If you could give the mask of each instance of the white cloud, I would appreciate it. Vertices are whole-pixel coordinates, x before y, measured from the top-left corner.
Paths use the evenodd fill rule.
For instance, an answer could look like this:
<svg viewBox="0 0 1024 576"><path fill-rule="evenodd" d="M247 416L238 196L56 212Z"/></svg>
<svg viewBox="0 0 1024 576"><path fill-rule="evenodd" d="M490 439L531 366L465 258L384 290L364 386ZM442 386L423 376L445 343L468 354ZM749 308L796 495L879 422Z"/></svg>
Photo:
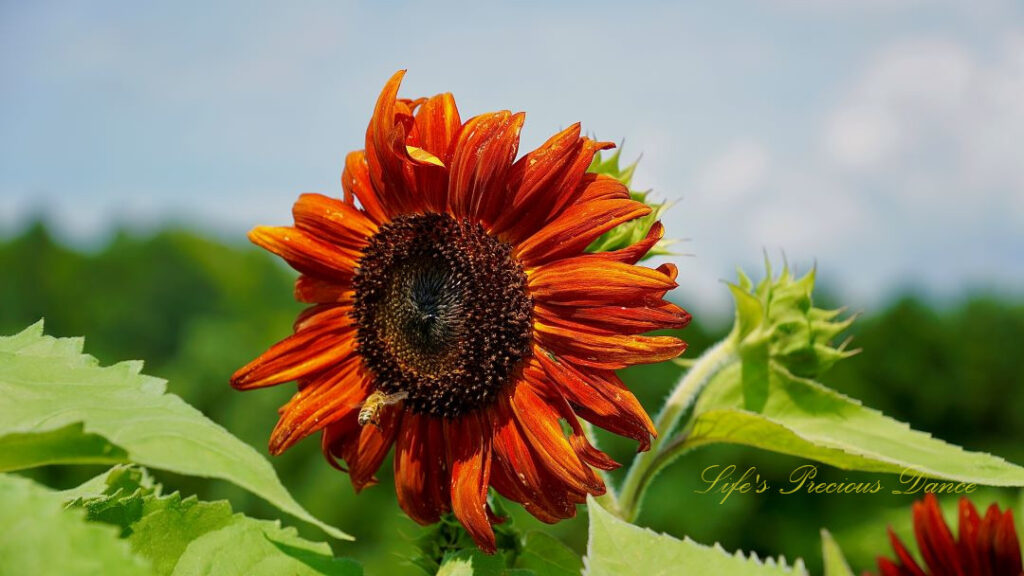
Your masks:
<svg viewBox="0 0 1024 576"><path fill-rule="evenodd" d="M763 183L769 166L769 154L763 145L749 138L743 138L734 142L719 155L711 160L701 172L697 180L697 192L709 199L722 204L733 204L741 201Z"/></svg>
<svg viewBox="0 0 1024 576"><path fill-rule="evenodd" d="M1024 164L1017 149L1024 136L1024 47L1019 34L1011 35L990 54L947 40L904 41L884 50L872 61L846 99L829 116L823 135L824 147L832 162L856 176L884 179L893 193L911 201L984 197L1002 202L1024 190Z"/></svg>

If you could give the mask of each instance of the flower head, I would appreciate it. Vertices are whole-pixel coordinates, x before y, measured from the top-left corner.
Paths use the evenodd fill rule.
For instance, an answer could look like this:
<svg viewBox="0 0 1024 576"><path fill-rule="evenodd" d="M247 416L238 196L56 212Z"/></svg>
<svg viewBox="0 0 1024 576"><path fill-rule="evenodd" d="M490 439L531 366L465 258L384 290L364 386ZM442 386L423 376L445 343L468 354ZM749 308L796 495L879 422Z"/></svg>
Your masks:
<svg viewBox="0 0 1024 576"><path fill-rule="evenodd" d="M374 474L393 444L396 492L400 506L415 521L428 525L450 510L484 550L494 551L493 514L486 504L489 486L547 523L570 517L587 495L604 493L604 484L592 468L611 469L618 465L589 442L577 417L637 440L646 450L655 431L651 420L614 372L629 365L662 361L680 355L686 345L675 337L642 335L653 330L684 327L690 315L663 298L675 286L676 268L668 263L654 269L635 265L662 238L663 228L656 223L640 241L612 252L584 253L588 245L613 227L651 213L651 207L634 200L618 179L586 173L596 152L612 145L582 137L577 123L552 137L537 149L516 160L524 114L505 111L480 115L463 122L450 93L417 100L397 99L401 71L384 86L367 130L365 150L348 154L342 178L343 199L303 193L295 204L293 227L257 227L250 240L280 256L301 273L294 287L297 300L311 304L296 320L293 333L233 375L232 386L245 390L297 380L299 392L283 407L269 449L277 455L305 436L321 431L323 453L331 464L348 472L357 491L374 482Z"/></svg>
<svg viewBox="0 0 1024 576"><path fill-rule="evenodd" d="M913 516L916 541L926 569L922 569L890 527L889 534L896 557L895 561L884 558L877 559L881 576L1024 576L1020 545L1015 530L1012 512L1008 509L1001 513L997 504L990 505L983 518L968 498L961 498L959 505L959 518L958 539L954 540L950 529L943 517L936 498L933 494L927 494L923 500L913 503Z"/></svg>

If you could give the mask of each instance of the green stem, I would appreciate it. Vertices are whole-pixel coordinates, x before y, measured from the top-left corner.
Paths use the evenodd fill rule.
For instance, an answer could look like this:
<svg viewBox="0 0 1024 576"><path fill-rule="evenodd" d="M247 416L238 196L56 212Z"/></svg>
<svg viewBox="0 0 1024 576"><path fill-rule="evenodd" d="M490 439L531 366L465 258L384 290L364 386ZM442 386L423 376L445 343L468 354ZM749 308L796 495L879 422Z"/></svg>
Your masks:
<svg viewBox="0 0 1024 576"><path fill-rule="evenodd" d="M654 441L649 451L639 454L634 461L619 492L617 505L618 515L626 521L633 521L639 511L640 503L647 486L660 469L671 459L661 458L661 454L666 446L674 444L670 439L681 418L689 409L702 389L713 376L727 366L738 360L732 334L702 354L679 382L669 397L654 423L659 435Z"/></svg>
<svg viewBox="0 0 1024 576"><path fill-rule="evenodd" d="M611 479L607 471L599 470L598 472L605 485L606 489L605 494L595 497L604 509L614 514L619 515L619 510L618 499ZM594 446L598 446L593 425L589 421L581 420L584 428L584 432Z"/></svg>

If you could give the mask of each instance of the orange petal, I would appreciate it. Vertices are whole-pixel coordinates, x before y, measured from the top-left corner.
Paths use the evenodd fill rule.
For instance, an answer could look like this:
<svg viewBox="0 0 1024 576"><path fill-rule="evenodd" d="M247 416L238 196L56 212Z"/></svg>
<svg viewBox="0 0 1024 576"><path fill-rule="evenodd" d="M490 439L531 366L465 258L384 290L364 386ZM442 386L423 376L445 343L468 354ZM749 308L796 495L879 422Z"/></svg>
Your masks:
<svg viewBox="0 0 1024 576"><path fill-rule="evenodd" d="M507 467L498 465L496 461L492 466L491 479L491 485L499 494L507 499L521 504L525 510L542 522L553 524L572 515L563 516L552 513L539 503L533 492L527 491L517 479L513 478Z"/></svg>
<svg viewBox="0 0 1024 576"><path fill-rule="evenodd" d="M345 196L345 203L352 204L354 198L358 199L360 204L370 219L379 224L384 223L387 219L382 206L370 180L369 169L365 152L361 150L347 154L342 177L342 185Z"/></svg>
<svg viewBox="0 0 1024 576"><path fill-rule="evenodd" d="M581 460L594 467L604 470L616 470L620 465L603 452L591 444L576 415L572 408L566 400L559 386L553 383L542 368L538 364L535 358L524 370L528 373L519 385L525 385L533 387L533 391L546 402L570 427L572 431L569 438L569 442Z"/></svg>
<svg viewBox="0 0 1024 576"><path fill-rule="evenodd" d="M664 236L664 227L660 221L654 223L644 238L630 246L617 250L606 252L594 253L589 256L603 259L615 261L627 264L635 264L641 260Z"/></svg>
<svg viewBox="0 0 1024 576"><path fill-rule="evenodd" d="M395 485L398 503L410 518L422 525L427 525L438 521L446 506L441 490L442 482L446 487L449 482L446 466L441 420L410 412L404 415L402 428L398 434L394 464Z"/></svg>
<svg viewBox="0 0 1024 576"><path fill-rule="evenodd" d="M480 420L486 416L471 412L458 418L444 420L444 435L448 442L448 462L451 473L450 491L452 511L480 548L489 555L496 551L495 538L487 510L487 494L490 480L491 458L491 442L489 426Z"/></svg>
<svg viewBox="0 0 1024 576"><path fill-rule="evenodd" d="M537 339L540 344L560 356L565 356L575 363L607 370L618 370L632 365L661 362L679 356L688 345L680 339L670 336L654 336L588 333L549 324L534 320L534 328Z"/></svg>
<svg viewBox="0 0 1024 576"><path fill-rule="evenodd" d="M623 199L630 199L630 195L627 187L617 179L605 174L598 174L588 173L583 176L578 187L578 203L600 200Z"/></svg>
<svg viewBox="0 0 1024 576"><path fill-rule="evenodd" d="M349 303L354 302L354 293L349 283L338 283L316 277L302 274L296 279L294 290L294 296L297 301L307 303Z"/></svg>
<svg viewBox="0 0 1024 576"><path fill-rule="evenodd" d="M297 316L293 324L293 331L297 332L317 328L323 328L327 329L350 325L353 321L351 304L346 303L325 303L308 307Z"/></svg>
<svg viewBox="0 0 1024 576"><path fill-rule="evenodd" d="M691 318L687 312L673 303L663 301L659 303L650 302L638 307L615 306L577 307L536 303L534 310L534 315L546 324L598 334L636 334L665 329L681 329L689 323Z"/></svg>
<svg viewBox="0 0 1024 576"><path fill-rule="evenodd" d="M366 133L366 158L370 180L384 213L390 216L414 211L422 200L417 195L411 161L406 148L406 136L414 124L409 104L398 100L397 93L405 71L395 73L384 87L378 99Z"/></svg>
<svg viewBox="0 0 1024 576"><path fill-rule="evenodd" d="M365 213L354 207L341 201L319 194L306 193L301 195L293 207L293 215L297 227L353 251L359 251L367 244L369 237L376 233L378 229L377 225L367 217Z"/></svg>
<svg viewBox="0 0 1024 576"><path fill-rule="evenodd" d="M615 146L606 142L597 142L580 136L580 127L578 123L555 135L537 149L527 154L515 163L511 176L513 199L493 228L514 244L522 241L544 225L558 216L564 208L577 199L582 190L580 185L596 151Z"/></svg>
<svg viewBox="0 0 1024 576"><path fill-rule="evenodd" d="M352 278L360 253L330 244L307 232L296 228L259 226L250 231L248 237L255 244L282 257L295 269L303 273L343 282Z"/></svg>
<svg viewBox="0 0 1024 576"><path fill-rule="evenodd" d="M414 168L416 187L426 210L437 212L445 212L449 173L448 168L451 162L455 139L461 127L461 121L454 99L450 93L435 96L425 100L415 113L413 131L408 140L415 139L421 151L432 156L437 162L420 163Z"/></svg>
<svg viewBox="0 0 1024 576"><path fill-rule="evenodd" d="M573 204L559 216L519 245L517 256L528 266L535 266L544 262L580 254L592 242L606 232L625 222L647 215L651 212L651 208L643 203L625 199L612 199Z"/></svg>
<svg viewBox="0 0 1024 576"><path fill-rule="evenodd" d="M508 178L518 150L519 136L525 117L522 113L512 115L508 110L476 116L465 123L456 140L449 179L448 208L458 218L466 217L489 224L491 214L499 209L507 194Z"/></svg>
<svg viewBox="0 0 1024 576"><path fill-rule="evenodd" d="M369 394L370 383L362 374L362 366L358 358L352 357L342 364L309 383L297 392L287 404L281 408L281 416L270 438L269 449L272 454L278 455L303 438L342 418L349 417L357 412Z"/></svg>
<svg viewBox="0 0 1024 576"><path fill-rule="evenodd" d="M626 305L639 306L653 298L658 300L668 290L676 287L675 281L662 271L593 257L595 255L586 255L556 261L528 271L529 290L537 302L577 306Z"/></svg>
<svg viewBox="0 0 1024 576"><path fill-rule="evenodd" d="M414 120L420 147L440 159L444 165L450 165L455 139L461 127L461 122L458 110L453 96L449 92L426 99L416 112Z"/></svg>
<svg viewBox="0 0 1024 576"><path fill-rule="evenodd" d="M522 504L526 510L544 522L553 523L560 519L573 517L576 513L575 504L585 498L580 491L574 493L575 497L568 495L571 491L565 484L551 477L546 468L538 462L535 452L527 444L507 398L501 398L496 405L493 442L495 462L492 474L492 485L504 496Z"/></svg>
<svg viewBox="0 0 1024 576"><path fill-rule="evenodd" d="M324 326L298 332L275 344L260 356L233 374L230 384L236 389L245 390L273 385L302 378L342 361L354 352L356 343L354 328L340 321L334 325Z"/></svg>
<svg viewBox="0 0 1024 576"><path fill-rule="evenodd" d="M576 489L598 495L606 491L603 483L590 468L579 459L562 430L557 413L534 392L534 387L520 384L515 387L511 403L513 411L529 444L535 449L544 465L558 480Z"/></svg>
<svg viewBox="0 0 1024 576"><path fill-rule="evenodd" d="M535 357L554 382L558 384L578 415L598 426L614 433L637 440L640 444L638 451L645 451L650 448L651 438L657 434L654 424L635 396L625 387L613 372L588 371L586 375L567 362L553 359L545 350L537 348L535 352Z"/></svg>
<svg viewBox="0 0 1024 576"><path fill-rule="evenodd" d="M388 406L382 410L379 425L358 426L355 414L326 427L322 447L325 457L336 467L341 468L334 458L340 457L347 464L351 482L357 493L363 489L376 483L374 475L381 465L392 445L402 420L403 411L395 406Z"/></svg>

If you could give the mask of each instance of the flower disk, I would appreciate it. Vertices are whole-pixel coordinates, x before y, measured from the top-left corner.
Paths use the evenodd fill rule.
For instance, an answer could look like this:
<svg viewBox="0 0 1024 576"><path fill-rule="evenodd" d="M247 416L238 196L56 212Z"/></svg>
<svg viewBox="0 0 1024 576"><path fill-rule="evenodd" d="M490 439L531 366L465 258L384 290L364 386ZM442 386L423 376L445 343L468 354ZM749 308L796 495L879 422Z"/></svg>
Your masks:
<svg viewBox="0 0 1024 576"><path fill-rule="evenodd" d="M294 332L232 375L231 385L243 391L296 380L299 389L283 408L268 447L276 455L308 436L320 431L322 452L330 464L347 473L357 491L374 484L377 471L393 446L397 503L416 522L429 525L450 511L484 551L495 552L494 515L487 502L491 488L548 524L576 515L576 506L606 489L595 469L611 470L618 465L589 442L580 419L637 441L640 450L648 449L656 430L642 406L615 373L621 368L675 358L687 347L678 337L645 333L685 327L690 315L664 298L676 285L677 268L669 263L652 269L637 264L664 236L661 223L651 223L645 236L596 254L585 251L597 238L625 223L652 215L651 207L634 199L620 180L586 172L597 152L613 145L584 138L576 123L519 158L519 135L526 115L500 111L462 120L450 93L412 100L398 98L401 71L381 91L366 132L365 149L348 154L342 176L343 199L303 193L293 207L294 227L257 227L248 235L254 243L284 258L299 274L294 297L310 305L295 322Z"/></svg>
<svg viewBox="0 0 1024 576"><path fill-rule="evenodd" d="M405 408L417 413L452 418L492 403L522 359L530 355L532 299L527 294L526 274L512 256L511 247L488 235L481 225L439 214L403 215L382 227L364 250L353 282L356 296L354 309L358 333L358 350L368 368L375 376L378 388L388 395L405 394Z"/></svg>

